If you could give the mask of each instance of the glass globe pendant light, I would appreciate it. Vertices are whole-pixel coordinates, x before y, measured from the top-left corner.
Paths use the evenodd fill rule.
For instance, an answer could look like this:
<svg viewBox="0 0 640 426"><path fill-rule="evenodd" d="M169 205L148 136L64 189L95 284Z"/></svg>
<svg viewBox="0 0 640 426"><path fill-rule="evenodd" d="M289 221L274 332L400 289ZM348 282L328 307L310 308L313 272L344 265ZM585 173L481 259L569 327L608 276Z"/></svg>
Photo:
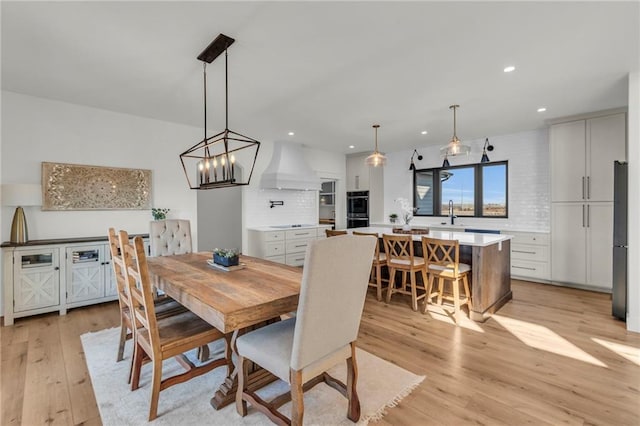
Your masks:
<svg viewBox="0 0 640 426"><path fill-rule="evenodd" d="M386 165L386 156L378 151L378 142L377 135L378 129L381 125L375 124L372 126L375 130L375 149L373 153L367 157L365 161L367 165L375 167L382 166Z"/></svg>

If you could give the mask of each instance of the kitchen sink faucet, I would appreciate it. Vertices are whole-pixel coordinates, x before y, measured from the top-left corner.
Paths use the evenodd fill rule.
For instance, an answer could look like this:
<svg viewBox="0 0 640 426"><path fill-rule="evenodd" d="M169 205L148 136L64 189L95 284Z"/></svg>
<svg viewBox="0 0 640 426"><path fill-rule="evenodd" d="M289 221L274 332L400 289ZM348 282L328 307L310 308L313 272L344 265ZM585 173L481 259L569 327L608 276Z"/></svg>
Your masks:
<svg viewBox="0 0 640 426"><path fill-rule="evenodd" d="M449 200L449 212L450 224L454 226L455 218L458 217L454 215L453 205L453 201L451 200Z"/></svg>

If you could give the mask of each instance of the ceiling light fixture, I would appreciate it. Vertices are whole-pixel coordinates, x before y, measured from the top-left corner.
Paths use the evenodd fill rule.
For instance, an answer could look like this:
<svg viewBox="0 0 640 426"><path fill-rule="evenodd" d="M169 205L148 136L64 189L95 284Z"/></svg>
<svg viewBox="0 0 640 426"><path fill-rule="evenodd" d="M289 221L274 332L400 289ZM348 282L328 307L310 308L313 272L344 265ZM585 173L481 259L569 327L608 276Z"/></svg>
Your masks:
<svg viewBox="0 0 640 426"><path fill-rule="evenodd" d="M356 147L353 145L349 145L348 149L349 147L349 149L353 149Z"/></svg>
<svg viewBox="0 0 640 426"><path fill-rule="evenodd" d="M288 133L289 136L294 136L295 134L295 133L291 131L289 132Z"/></svg>
<svg viewBox="0 0 640 426"><path fill-rule="evenodd" d="M546 108L545 107L541 107L537 109L537 112L545 112L546 110Z"/></svg>
<svg viewBox="0 0 640 426"><path fill-rule="evenodd" d="M453 135L449 143L441 148L440 149L440 154L444 156L446 162L448 156L455 156L463 154L470 154L471 148L467 145L462 144L458 138L456 132L456 109L459 108L459 105L452 105L448 108L453 109Z"/></svg>
<svg viewBox="0 0 640 426"><path fill-rule="evenodd" d="M227 50L236 40L220 33L200 54L197 59L203 62L204 121L204 136L202 140L181 154L180 158L190 189L210 189L237 186L248 185L252 175L260 145L259 141L229 130L228 121L228 75ZM224 52L225 56L225 130L211 137L207 137L207 85L206 66Z"/></svg>
<svg viewBox="0 0 640 426"><path fill-rule="evenodd" d="M483 149L483 154L481 159L481 163L486 163L490 162L490 160L486 152L487 151L493 151L494 147L494 146L490 144L488 138L486 138L485 143Z"/></svg>
<svg viewBox="0 0 640 426"><path fill-rule="evenodd" d="M421 131L422 136L423 135L425 135L429 132L425 130Z"/></svg>
<svg viewBox="0 0 640 426"><path fill-rule="evenodd" d="M414 151L411 157L409 170L413 171L414 170L415 170L414 158L417 154L417 156L418 161L420 161L424 158L423 157L422 155L418 153L416 149L414 149Z"/></svg>
<svg viewBox="0 0 640 426"><path fill-rule="evenodd" d="M375 130L375 149L373 153L367 157L365 161L367 165L375 167L382 166L386 164L386 156L378 151L378 140L377 136L380 125L375 124L372 126Z"/></svg>
<svg viewBox="0 0 640 426"><path fill-rule="evenodd" d="M505 67L503 71L506 73L514 72L515 68L514 66L508 66L506 67Z"/></svg>

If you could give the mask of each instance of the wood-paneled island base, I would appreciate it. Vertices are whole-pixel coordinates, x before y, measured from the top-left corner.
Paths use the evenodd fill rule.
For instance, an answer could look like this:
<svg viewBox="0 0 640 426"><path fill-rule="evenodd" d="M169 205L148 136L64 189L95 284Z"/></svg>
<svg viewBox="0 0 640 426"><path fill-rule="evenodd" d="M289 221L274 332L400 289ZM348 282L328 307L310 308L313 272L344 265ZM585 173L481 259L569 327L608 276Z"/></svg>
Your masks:
<svg viewBox="0 0 640 426"><path fill-rule="evenodd" d="M206 264L212 253L193 253L183 255L152 257L147 258L150 275L154 285L185 306L225 334L225 356L231 361L237 335L242 330L260 323L272 320L297 309L302 273L302 269L247 256L240 256L240 261L246 268L229 272L215 270ZM211 401L211 405L218 410L234 401L237 387L237 369L228 372L227 377L215 394ZM262 369L254 371L249 380L250 386L258 389L277 378Z"/></svg>
<svg viewBox="0 0 640 426"><path fill-rule="evenodd" d="M442 231L431 229L426 237L448 240L458 240L460 244L460 262L470 264L472 269L470 280L472 307L470 314L471 319L478 322L483 322L512 298L510 268L510 235L463 232ZM376 232L380 237L384 234L393 234L392 228L374 227L353 229L359 232ZM422 256L421 235L413 235L416 256Z"/></svg>

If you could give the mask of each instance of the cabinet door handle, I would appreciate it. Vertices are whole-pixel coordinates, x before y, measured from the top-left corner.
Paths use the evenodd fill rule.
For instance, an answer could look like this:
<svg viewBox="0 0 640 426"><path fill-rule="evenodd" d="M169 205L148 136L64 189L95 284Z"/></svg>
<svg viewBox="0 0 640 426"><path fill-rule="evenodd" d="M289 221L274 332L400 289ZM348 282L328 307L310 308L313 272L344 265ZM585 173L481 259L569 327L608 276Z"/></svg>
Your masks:
<svg viewBox="0 0 640 426"><path fill-rule="evenodd" d="M585 206L583 203L582 208L582 226L585 227Z"/></svg>
<svg viewBox="0 0 640 426"><path fill-rule="evenodd" d="M588 175L587 180L587 199L590 199L590 178Z"/></svg>
<svg viewBox="0 0 640 426"><path fill-rule="evenodd" d="M517 250L513 250L511 251L515 253L532 254L536 254L536 252L534 251L529 251Z"/></svg>
<svg viewBox="0 0 640 426"><path fill-rule="evenodd" d="M584 201L585 197L585 178L583 175L582 180L582 198Z"/></svg>
<svg viewBox="0 0 640 426"><path fill-rule="evenodd" d="M587 205L587 227L590 227L590 205Z"/></svg>
<svg viewBox="0 0 640 426"><path fill-rule="evenodd" d="M54 266L54 270L56 270L56 271L60 269L60 268L56 266L55 268Z"/></svg>
<svg viewBox="0 0 640 426"><path fill-rule="evenodd" d="M534 271L537 269L535 268L526 267L518 266L512 266L512 268L517 269L521 269Z"/></svg>

